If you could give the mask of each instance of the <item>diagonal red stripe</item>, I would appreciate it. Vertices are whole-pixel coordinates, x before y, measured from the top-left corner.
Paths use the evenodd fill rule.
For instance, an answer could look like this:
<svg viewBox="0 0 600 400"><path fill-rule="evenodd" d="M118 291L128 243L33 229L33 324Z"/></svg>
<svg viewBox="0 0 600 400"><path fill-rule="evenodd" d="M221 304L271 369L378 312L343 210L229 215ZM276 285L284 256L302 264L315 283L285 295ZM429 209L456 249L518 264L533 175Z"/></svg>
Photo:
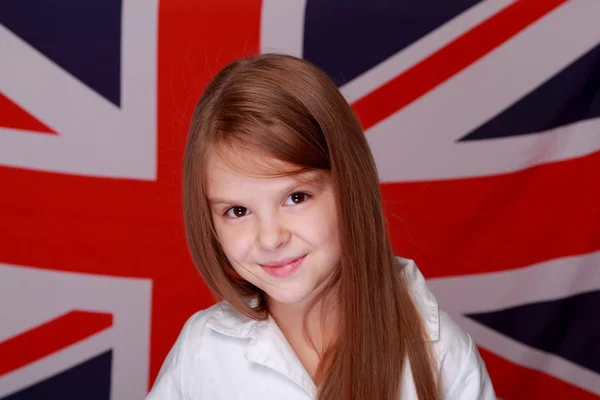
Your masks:
<svg viewBox="0 0 600 400"><path fill-rule="evenodd" d="M567 0L520 0L475 27L441 49L384 85L358 100L352 106L364 129L368 129L420 97L497 47L525 28L551 11Z"/></svg>
<svg viewBox="0 0 600 400"><path fill-rule="evenodd" d="M548 399L566 399L589 400L598 399L597 395L541 372L520 366L482 348L479 348L480 353L486 364L488 371L493 378L493 383L497 396L505 400L525 400Z"/></svg>
<svg viewBox="0 0 600 400"><path fill-rule="evenodd" d="M391 234L396 252L416 259L428 277L437 277L499 271L521 267L556 258L593 252L600 248L600 185L596 184L600 167L600 151L584 157L534 167L515 173L486 177L422 183L404 183L382 184L382 192L389 217Z"/></svg>
<svg viewBox="0 0 600 400"><path fill-rule="evenodd" d="M33 131L37 133L56 134L54 131L34 117L6 97L0 92L0 126L22 130Z"/></svg>
<svg viewBox="0 0 600 400"><path fill-rule="evenodd" d="M89 337L112 326L113 318L111 314L82 311L72 311L49 322L29 330L0 343L0 354L4 355L0 359L0 376L24 366Z"/></svg>

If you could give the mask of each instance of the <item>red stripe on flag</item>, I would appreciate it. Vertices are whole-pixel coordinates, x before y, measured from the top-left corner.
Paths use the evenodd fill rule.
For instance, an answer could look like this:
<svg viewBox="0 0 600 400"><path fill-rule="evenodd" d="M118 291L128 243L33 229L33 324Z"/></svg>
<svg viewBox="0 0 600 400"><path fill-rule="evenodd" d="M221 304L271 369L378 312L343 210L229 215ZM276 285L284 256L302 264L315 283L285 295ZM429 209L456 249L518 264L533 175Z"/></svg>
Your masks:
<svg viewBox="0 0 600 400"><path fill-rule="evenodd" d="M72 311L57 318L0 343L0 365L0 376L29 364L111 327L114 321L111 314L77 311Z"/></svg>
<svg viewBox="0 0 600 400"><path fill-rule="evenodd" d="M489 373L493 378L493 383L497 396L505 400L563 399L592 400L598 400L597 395L539 371L520 366L482 348L478 349L486 364L487 369Z"/></svg>
<svg viewBox="0 0 600 400"><path fill-rule="evenodd" d="M355 102L352 106L364 129L369 128L396 112L434 88L452 76L473 63L509 39L516 34L566 1L567 0L520 0L491 17L422 61L382 86Z"/></svg>
<svg viewBox="0 0 600 400"><path fill-rule="evenodd" d="M526 266L555 258L589 253L600 249L600 185L596 184L600 167L600 151L588 156L534 167L519 172L496 176L421 183L404 183L382 184L382 192L389 220L394 249L397 253L417 260L428 278L498 271Z"/></svg>
<svg viewBox="0 0 600 400"><path fill-rule="evenodd" d="M31 131L38 133L53 134L57 133L24 110L1 93L0 94L0 126L22 130Z"/></svg>

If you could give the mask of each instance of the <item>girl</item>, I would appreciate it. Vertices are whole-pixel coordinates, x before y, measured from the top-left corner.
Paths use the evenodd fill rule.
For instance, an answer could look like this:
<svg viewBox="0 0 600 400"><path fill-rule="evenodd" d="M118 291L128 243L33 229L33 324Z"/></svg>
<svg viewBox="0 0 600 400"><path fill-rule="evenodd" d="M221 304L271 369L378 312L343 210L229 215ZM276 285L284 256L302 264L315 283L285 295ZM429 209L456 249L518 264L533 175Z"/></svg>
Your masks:
<svg viewBox="0 0 600 400"><path fill-rule="evenodd" d="M393 256L386 228L376 168L366 140L353 111L327 75L309 62L289 56L271 54L233 62L224 68L208 86L195 108L186 146L184 168L184 199L185 221L190 252L204 280L221 302L190 317L165 362L147 399L151 400L216 399L349 399L354 400L391 399L493 399L495 395L485 368L471 339L439 308L414 262Z"/></svg>

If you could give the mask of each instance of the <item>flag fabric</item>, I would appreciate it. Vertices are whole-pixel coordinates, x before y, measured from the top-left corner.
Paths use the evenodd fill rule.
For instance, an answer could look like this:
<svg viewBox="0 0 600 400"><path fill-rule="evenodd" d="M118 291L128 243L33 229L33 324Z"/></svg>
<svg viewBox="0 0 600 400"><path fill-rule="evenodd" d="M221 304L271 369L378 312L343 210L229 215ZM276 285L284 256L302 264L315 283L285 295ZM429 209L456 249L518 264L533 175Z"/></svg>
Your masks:
<svg viewBox="0 0 600 400"><path fill-rule="evenodd" d="M501 399L592 399L600 397L600 157L600 2L593 0L427 0L416 2L317 0L165 0L161 1L105 0L101 2L6 0L0 3L0 313L0 399L142 399L186 318L214 301L193 267L186 250L182 226L180 186L183 146L193 106L210 78L233 58L275 51L303 57L327 71L360 119L377 163L390 231L396 253L416 260L440 303L476 341Z"/></svg>
<svg viewBox="0 0 600 400"><path fill-rule="evenodd" d="M0 306L3 322L0 333L4 339L0 343L0 398L13 400L40 399L112 398L116 399L143 398L147 389L147 367L149 355L151 282L147 279L125 278L59 271L42 270L20 266L0 264L0 278L3 300Z"/></svg>

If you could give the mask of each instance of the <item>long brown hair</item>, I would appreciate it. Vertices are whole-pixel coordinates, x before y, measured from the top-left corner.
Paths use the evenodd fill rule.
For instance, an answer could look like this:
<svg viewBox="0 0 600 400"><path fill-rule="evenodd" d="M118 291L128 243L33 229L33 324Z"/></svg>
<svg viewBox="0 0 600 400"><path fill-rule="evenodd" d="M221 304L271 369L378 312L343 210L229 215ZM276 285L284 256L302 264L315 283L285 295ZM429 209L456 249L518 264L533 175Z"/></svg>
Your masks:
<svg viewBox="0 0 600 400"><path fill-rule="evenodd" d="M268 54L231 62L209 83L195 109L185 150L184 171L184 217L190 253L203 278L216 296L227 301L238 310L251 318L259 320L266 318L268 311L264 296L259 289L235 275L218 242L205 193L203 171L207 152L221 144L239 144L304 169L329 170L336 195L342 258L332 280L338 291L339 316L337 338L327 353L318 394L320 400L347 399L351 400L398 399L405 358L409 361L419 400L439 400L435 365L422 321L399 272L401 268L394 257L386 228L376 167L364 134L352 110L330 78L318 68L307 61L286 55ZM249 305L248 298L259 299L254 308Z"/></svg>

